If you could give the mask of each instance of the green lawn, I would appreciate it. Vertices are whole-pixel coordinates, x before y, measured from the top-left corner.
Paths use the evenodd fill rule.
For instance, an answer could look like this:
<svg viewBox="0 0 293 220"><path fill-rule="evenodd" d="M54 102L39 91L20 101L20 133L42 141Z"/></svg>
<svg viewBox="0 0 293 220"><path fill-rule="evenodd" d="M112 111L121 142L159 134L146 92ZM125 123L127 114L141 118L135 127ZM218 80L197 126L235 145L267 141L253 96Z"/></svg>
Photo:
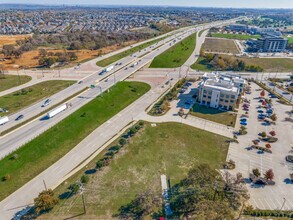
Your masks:
<svg viewBox="0 0 293 220"><path fill-rule="evenodd" d="M98 66L105 67L117 61L130 55L146 48L168 37L166 36L165 36L142 44L138 46L137 46L125 51L112 56L97 62L96 65Z"/></svg>
<svg viewBox="0 0 293 220"><path fill-rule="evenodd" d="M176 68L182 66L187 60L191 55L195 48L196 42L196 33L194 33L180 42L176 44L167 50L163 53L156 57L155 57L150 66L150 68Z"/></svg>
<svg viewBox="0 0 293 220"><path fill-rule="evenodd" d="M259 35L249 35L233 34L227 34L217 33L213 33L212 32L211 37L222 38L232 39L243 40L247 40L252 38L256 38L255 39L262 37Z"/></svg>
<svg viewBox="0 0 293 220"><path fill-rule="evenodd" d="M159 194L161 193L161 181L160 176L165 173L171 180L172 185L176 184L186 176L188 169L197 164L203 163L207 163L214 168L221 168L226 158L228 147L227 138L208 132L178 123L166 123L158 124L153 128L149 123L145 123L145 128L132 138L129 144L120 150L108 167L93 174L89 174L90 180L85 189L85 198L87 210L87 215L82 215L77 218L82 219L111 219L112 215L116 213L121 206L127 204L134 198L136 194L143 192L148 189L152 189ZM60 204L48 214L40 217L46 219L62 219L82 213L82 204L80 194L65 200L61 200ZM95 162L102 157L98 156L83 169L57 188L55 191L57 195L66 192L66 189L70 184L79 179L84 172L95 167ZM109 147L118 142L115 140Z"/></svg>
<svg viewBox="0 0 293 220"><path fill-rule="evenodd" d="M25 76L7 75L2 75L1 73L0 78L0 92L20 85L28 82L32 79L31 78L30 76Z"/></svg>
<svg viewBox="0 0 293 220"><path fill-rule="evenodd" d="M191 68L195 70L203 71L207 72L208 71L212 71L212 69L210 69L210 68L203 57L199 57L195 63L191 65Z"/></svg>
<svg viewBox="0 0 293 220"><path fill-rule="evenodd" d="M293 43L293 37L288 37L288 42L289 44Z"/></svg>
<svg viewBox="0 0 293 220"><path fill-rule="evenodd" d="M212 108L207 108L206 106L202 106L196 103L193 107L191 112L191 115L201 118L216 122L221 124L228 125L232 125L234 128L235 124L237 115L229 112L222 111Z"/></svg>
<svg viewBox="0 0 293 220"><path fill-rule="evenodd" d="M0 161L0 177L1 179L8 174L12 177L7 181L0 181L0 201L36 176L63 156L79 143L100 125L115 115L149 90L150 86L147 84L139 82L120 82L110 89L112 90L108 93L104 93L102 97L98 97L81 108L57 124L10 155L7 156ZM14 154L18 155L18 159L11 159Z"/></svg>
<svg viewBox="0 0 293 220"><path fill-rule="evenodd" d="M252 65L259 66L264 69L262 70L265 72L276 72L274 71L283 72L289 72L293 71L293 60L288 58L254 58L242 57L238 57L231 55L226 55L222 54L218 56L220 56L223 58L228 58L232 60L232 61L237 59L240 60L244 61L247 66ZM211 71L215 70L211 68L204 58L199 58L196 63L191 66L192 69L206 71L204 70Z"/></svg>
<svg viewBox="0 0 293 220"><path fill-rule="evenodd" d="M55 80L51 81L48 81L39 83L34 85L15 92L4 96L0 97L0 107L8 109L10 111L7 113L0 113L1 116L14 113L40 100L50 96L66 88L75 83L75 81L68 81Z"/></svg>

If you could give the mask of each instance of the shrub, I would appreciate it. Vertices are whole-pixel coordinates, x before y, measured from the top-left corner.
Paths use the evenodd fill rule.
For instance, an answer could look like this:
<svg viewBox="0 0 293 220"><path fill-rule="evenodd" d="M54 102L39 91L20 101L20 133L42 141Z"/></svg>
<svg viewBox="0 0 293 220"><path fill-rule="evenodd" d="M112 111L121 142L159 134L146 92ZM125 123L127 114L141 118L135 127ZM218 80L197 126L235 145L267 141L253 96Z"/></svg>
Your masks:
<svg viewBox="0 0 293 220"><path fill-rule="evenodd" d="M259 170L256 168L257 169L253 169L252 172L256 177L259 177L261 175Z"/></svg>
<svg viewBox="0 0 293 220"><path fill-rule="evenodd" d="M82 175L80 180L81 182L81 183L85 184L89 182L89 176L87 175Z"/></svg>
<svg viewBox="0 0 293 220"><path fill-rule="evenodd" d="M125 138L120 138L119 143L121 146L124 146L127 142Z"/></svg>
<svg viewBox="0 0 293 220"><path fill-rule="evenodd" d="M267 132L261 132L260 136L264 138L267 136L266 133Z"/></svg>
<svg viewBox="0 0 293 220"><path fill-rule="evenodd" d="M6 174L6 175L2 177L2 181L7 181L11 179L11 175L10 174Z"/></svg>
<svg viewBox="0 0 293 220"><path fill-rule="evenodd" d="M71 192L72 194L76 194L79 190L80 189L80 185L77 183L72 183L68 188Z"/></svg>
<svg viewBox="0 0 293 220"><path fill-rule="evenodd" d="M97 160L96 167L99 171L104 165L104 164L103 160L99 160L98 162Z"/></svg>
<svg viewBox="0 0 293 220"><path fill-rule="evenodd" d="M54 197L54 192L50 189L43 191L34 199L34 205L36 208L36 212L38 213L51 210L57 203L58 205L59 200L58 199Z"/></svg>
<svg viewBox="0 0 293 220"><path fill-rule="evenodd" d="M144 122L142 121L140 121L139 124L142 128L144 126Z"/></svg>

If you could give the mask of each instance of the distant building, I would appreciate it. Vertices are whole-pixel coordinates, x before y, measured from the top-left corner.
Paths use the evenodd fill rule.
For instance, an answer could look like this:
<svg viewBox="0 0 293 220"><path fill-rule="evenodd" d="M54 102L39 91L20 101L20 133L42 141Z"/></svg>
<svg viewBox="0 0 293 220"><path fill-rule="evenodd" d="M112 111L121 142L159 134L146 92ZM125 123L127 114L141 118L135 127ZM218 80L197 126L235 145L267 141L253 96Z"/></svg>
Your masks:
<svg viewBox="0 0 293 220"><path fill-rule="evenodd" d="M232 31L243 32L247 32L249 28L247 25L239 24L232 24L228 26L228 29Z"/></svg>
<svg viewBox="0 0 293 220"><path fill-rule="evenodd" d="M236 104L239 96L243 92L246 81L240 77L232 74L207 73L203 76L203 80L200 83L198 89L199 94L198 95L198 100L200 104L205 105L212 108L217 108L225 110L234 110Z"/></svg>
<svg viewBox="0 0 293 220"><path fill-rule="evenodd" d="M253 47L259 52L284 52L286 49L286 45L287 47L288 40L282 37L283 36L278 36L270 34L265 34L267 35L263 35L262 38L261 38L257 40L252 43L252 47Z"/></svg>

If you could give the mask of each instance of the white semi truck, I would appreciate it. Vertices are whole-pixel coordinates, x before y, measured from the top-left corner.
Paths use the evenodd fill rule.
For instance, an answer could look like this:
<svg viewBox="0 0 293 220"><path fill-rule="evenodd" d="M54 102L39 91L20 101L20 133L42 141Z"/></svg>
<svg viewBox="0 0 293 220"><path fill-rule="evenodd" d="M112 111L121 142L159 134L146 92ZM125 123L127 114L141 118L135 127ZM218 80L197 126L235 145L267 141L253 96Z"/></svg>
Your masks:
<svg viewBox="0 0 293 220"><path fill-rule="evenodd" d="M103 74L108 72L114 69L114 68L113 64L112 66L110 66L102 70L99 74L99 75L103 75Z"/></svg>
<svg viewBox="0 0 293 220"><path fill-rule="evenodd" d="M67 109L68 108L68 104L66 104L68 103L64 104L53 110L47 113L47 117L50 118L51 118L63 111Z"/></svg>
<svg viewBox="0 0 293 220"><path fill-rule="evenodd" d="M0 117L0 125L3 125L9 121L9 119L6 115L5 117Z"/></svg>

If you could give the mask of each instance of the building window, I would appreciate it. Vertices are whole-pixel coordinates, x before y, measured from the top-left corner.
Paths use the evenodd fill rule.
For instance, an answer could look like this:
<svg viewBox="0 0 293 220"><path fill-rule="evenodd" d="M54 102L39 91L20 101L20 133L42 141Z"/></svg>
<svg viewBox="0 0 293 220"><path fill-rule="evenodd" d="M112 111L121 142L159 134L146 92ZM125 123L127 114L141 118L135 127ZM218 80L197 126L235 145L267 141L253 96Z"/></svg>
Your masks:
<svg viewBox="0 0 293 220"><path fill-rule="evenodd" d="M206 94L208 92L205 90L203 90L203 93Z"/></svg>
<svg viewBox="0 0 293 220"><path fill-rule="evenodd" d="M208 94L211 95L212 93L212 91L209 91Z"/></svg>
<svg viewBox="0 0 293 220"><path fill-rule="evenodd" d="M202 100L202 104L205 104L207 102L203 101Z"/></svg>
<svg viewBox="0 0 293 220"><path fill-rule="evenodd" d="M226 98L229 98L229 95L226 95Z"/></svg>
<svg viewBox="0 0 293 220"><path fill-rule="evenodd" d="M206 95L203 95L204 98L206 98Z"/></svg>
<svg viewBox="0 0 293 220"><path fill-rule="evenodd" d="M219 108L222 108L222 105L220 103Z"/></svg>
<svg viewBox="0 0 293 220"><path fill-rule="evenodd" d="M207 105L210 105L210 102L207 102Z"/></svg>
<svg viewBox="0 0 293 220"><path fill-rule="evenodd" d="M231 99L235 99L235 95L231 95Z"/></svg>
<svg viewBox="0 0 293 220"><path fill-rule="evenodd" d="M209 99L211 99L211 96L208 96Z"/></svg>
<svg viewBox="0 0 293 220"><path fill-rule="evenodd" d="M225 100L221 99L219 100L222 102Z"/></svg>
<svg viewBox="0 0 293 220"><path fill-rule="evenodd" d="M228 101L230 100L225 100L226 103L230 102Z"/></svg>
<svg viewBox="0 0 293 220"><path fill-rule="evenodd" d="M220 94L220 97L224 97L224 94Z"/></svg>

